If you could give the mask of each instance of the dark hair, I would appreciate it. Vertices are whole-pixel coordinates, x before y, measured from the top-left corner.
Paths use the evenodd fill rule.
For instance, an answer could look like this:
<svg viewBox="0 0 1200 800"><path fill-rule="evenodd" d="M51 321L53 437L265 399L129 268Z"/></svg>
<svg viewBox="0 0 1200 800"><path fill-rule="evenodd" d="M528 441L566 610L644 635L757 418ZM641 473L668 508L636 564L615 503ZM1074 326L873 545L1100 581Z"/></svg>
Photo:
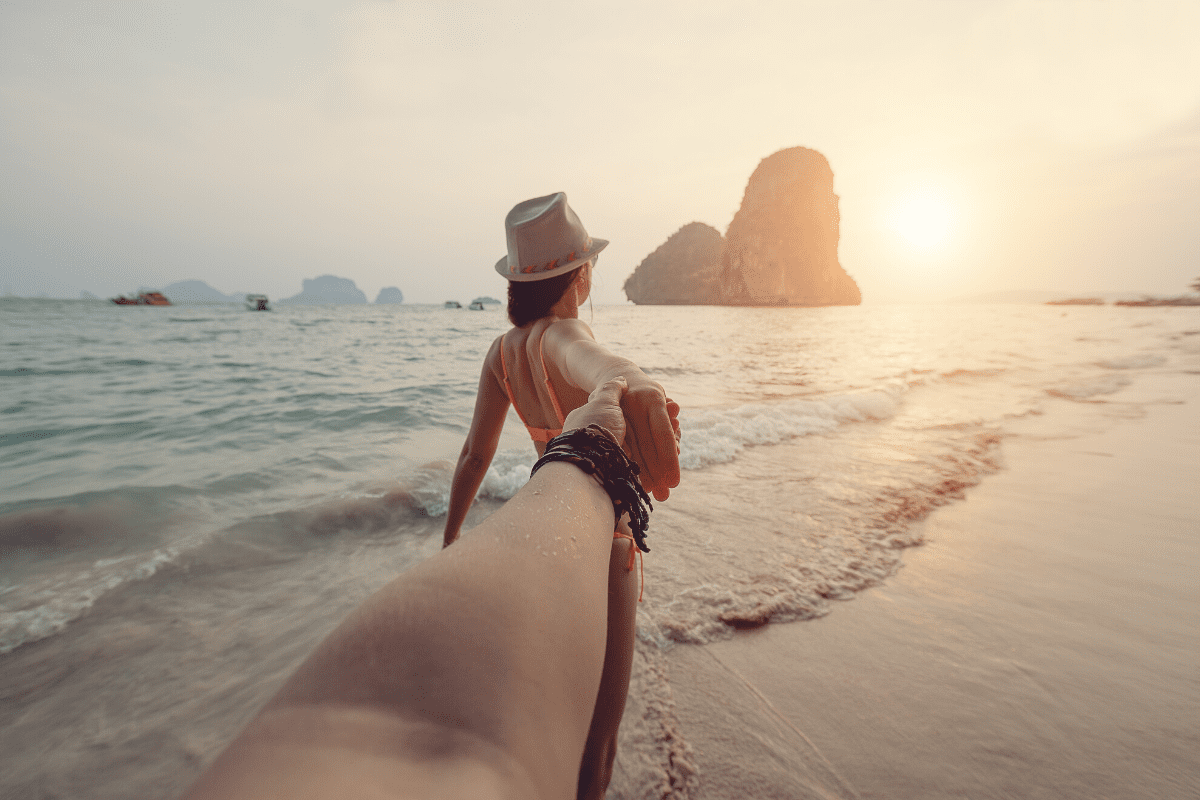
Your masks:
<svg viewBox="0 0 1200 800"><path fill-rule="evenodd" d="M547 315L552 307L561 299L582 266L556 276L540 280L522 282L508 281L508 317L514 326L522 327Z"/></svg>

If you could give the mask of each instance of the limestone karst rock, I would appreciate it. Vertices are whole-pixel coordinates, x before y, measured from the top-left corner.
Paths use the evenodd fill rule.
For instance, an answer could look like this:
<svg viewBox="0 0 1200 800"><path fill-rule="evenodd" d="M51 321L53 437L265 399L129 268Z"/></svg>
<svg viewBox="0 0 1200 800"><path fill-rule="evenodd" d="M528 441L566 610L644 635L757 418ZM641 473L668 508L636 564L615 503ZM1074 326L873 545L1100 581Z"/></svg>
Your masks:
<svg viewBox="0 0 1200 800"><path fill-rule="evenodd" d="M721 302L716 292L724 241L720 233L710 226L699 222L692 222L682 227L668 238L666 242L645 258L625 282L624 291L629 300L638 304L675 305L696 305L717 304Z"/></svg>
<svg viewBox="0 0 1200 800"><path fill-rule="evenodd" d="M833 173L825 157L813 149L797 147L777 152L762 161L751 176L740 207L724 237L707 224L691 223L682 227L640 264L624 285L627 298L638 304L701 304L763 306L803 306L854 305L862 302L858 286L838 263L839 222L838 197L833 191Z"/></svg>
<svg viewBox="0 0 1200 800"><path fill-rule="evenodd" d="M358 289L353 280L329 275L324 275L311 279L303 279L302 284L303 289L300 294L278 301L277 305L362 304L367 304L366 295Z"/></svg>
<svg viewBox="0 0 1200 800"><path fill-rule="evenodd" d="M839 264L837 252L840 220L837 195L833 191L833 173L826 158L815 150L799 147L779 151L762 160L750 178L740 207L729 227L719 277L719 293L724 304L762 306L766 305L799 306L854 305L862 302L858 286Z"/></svg>
<svg viewBox="0 0 1200 800"><path fill-rule="evenodd" d="M402 291L396 287L383 287L379 292L375 300L375 304L400 304L404 302L404 297Z"/></svg>

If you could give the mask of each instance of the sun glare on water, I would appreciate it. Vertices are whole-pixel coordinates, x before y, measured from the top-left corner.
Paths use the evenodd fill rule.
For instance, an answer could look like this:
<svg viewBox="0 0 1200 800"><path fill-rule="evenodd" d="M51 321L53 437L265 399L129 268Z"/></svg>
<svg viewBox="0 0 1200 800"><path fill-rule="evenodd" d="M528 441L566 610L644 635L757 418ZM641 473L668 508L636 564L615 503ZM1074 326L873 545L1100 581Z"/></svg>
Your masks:
<svg viewBox="0 0 1200 800"><path fill-rule="evenodd" d="M913 245L923 250L939 250L949 241L953 220L953 210L951 204L943 194L931 189L916 189L902 195L895 201L891 213L891 227Z"/></svg>

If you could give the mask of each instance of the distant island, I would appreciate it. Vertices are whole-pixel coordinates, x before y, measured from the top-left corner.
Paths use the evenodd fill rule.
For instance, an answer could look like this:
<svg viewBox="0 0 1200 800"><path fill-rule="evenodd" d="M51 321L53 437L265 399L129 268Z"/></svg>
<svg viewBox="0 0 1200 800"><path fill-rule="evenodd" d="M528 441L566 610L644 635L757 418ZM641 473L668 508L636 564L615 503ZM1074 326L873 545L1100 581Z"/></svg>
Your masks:
<svg viewBox="0 0 1200 800"><path fill-rule="evenodd" d="M1121 306L1144 307L1177 306L1200 306L1200 276L1190 286L1194 293L1189 295L1182 295L1170 298L1162 298L1144 297L1138 300L1128 300L1118 301L1115 305Z"/></svg>
<svg viewBox="0 0 1200 800"><path fill-rule="evenodd" d="M405 301L403 293L398 287L384 287L379 292L374 302L376 304L401 304Z"/></svg>
<svg viewBox="0 0 1200 800"><path fill-rule="evenodd" d="M325 275L302 281L302 291L294 296L274 301L275 305L367 304L366 295L358 288L353 280L329 275ZM205 281L192 279L171 283L160 290L174 305L243 304L247 292L226 294L208 285ZM398 287L383 287L375 300L375 304L397 304L405 302L402 291ZM80 295L85 299L98 299L89 293L84 292Z"/></svg>
<svg viewBox="0 0 1200 800"><path fill-rule="evenodd" d="M478 303L486 305L500 305L501 301L498 300L489 296L476 297L473 303Z"/></svg>
<svg viewBox="0 0 1200 800"><path fill-rule="evenodd" d="M167 285L160 291L165 295L175 304L212 304L241 303L245 294L225 294L210 286L206 282L199 280L184 280Z"/></svg>
<svg viewBox="0 0 1200 800"><path fill-rule="evenodd" d="M742 202L724 237L712 227L696 221L682 227L640 264L624 285L625 294L633 303L756 306L805 306L860 305L860 288L839 264L840 215L837 196L833 191L833 173L824 155L803 146L777 151L761 161L749 179Z"/></svg>
<svg viewBox="0 0 1200 800"><path fill-rule="evenodd" d="M1100 298L1091 297L1089 298L1071 298L1059 300L1054 300L1046 301L1045 305L1105 305L1105 301Z"/></svg>
<svg viewBox="0 0 1200 800"><path fill-rule="evenodd" d="M329 275L324 275L316 278L302 280L302 293L278 301L276 305L367 304L366 295L358 289L353 280Z"/></svg>
<svg viewBox="0 0 1200 800"><path fill-rule="evenodd" d="M1128 300L1118 301L1114 304L1118 306L1141 307L1182 306L1200 306L1200 295L1185 295L1172 298L1146 298L1139 300Z"/></svg>

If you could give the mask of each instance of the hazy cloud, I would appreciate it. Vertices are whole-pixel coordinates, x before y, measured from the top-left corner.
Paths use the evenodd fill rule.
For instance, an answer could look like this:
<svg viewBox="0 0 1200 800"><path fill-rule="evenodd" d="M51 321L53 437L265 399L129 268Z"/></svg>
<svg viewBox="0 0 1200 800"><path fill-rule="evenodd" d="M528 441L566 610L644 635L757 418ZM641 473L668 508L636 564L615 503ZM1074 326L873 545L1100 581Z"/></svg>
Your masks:
<svg viewBox="0 0 1200 800"><path fill-rule="evenodd" d="M1161 292L1186 281L1197 213L1195 115L1200 105L1200 8L1193 3L853 2L589 4L569 3L217 3L79 2L0 5L0 285L103 294L197 276L225 290L295 294L302 278L330 272L352 278L371 297L382 285L398 285L416 302L498 292L490 266L503 252L502 217L513 203L527 196L565 189L593 232L613 240L602 266L600 300L621 300L620 285L636 263L686 221L700 220L725 229L756 162L776 150L803 143L827 154L843 204L843 262L871 299L1044 285L1125 286ZM938 257L907 253L885 222L891 193L920 182L937 183L961 205L957 241ZM1124 252L1144 254L1132 270Z"/></svg>

